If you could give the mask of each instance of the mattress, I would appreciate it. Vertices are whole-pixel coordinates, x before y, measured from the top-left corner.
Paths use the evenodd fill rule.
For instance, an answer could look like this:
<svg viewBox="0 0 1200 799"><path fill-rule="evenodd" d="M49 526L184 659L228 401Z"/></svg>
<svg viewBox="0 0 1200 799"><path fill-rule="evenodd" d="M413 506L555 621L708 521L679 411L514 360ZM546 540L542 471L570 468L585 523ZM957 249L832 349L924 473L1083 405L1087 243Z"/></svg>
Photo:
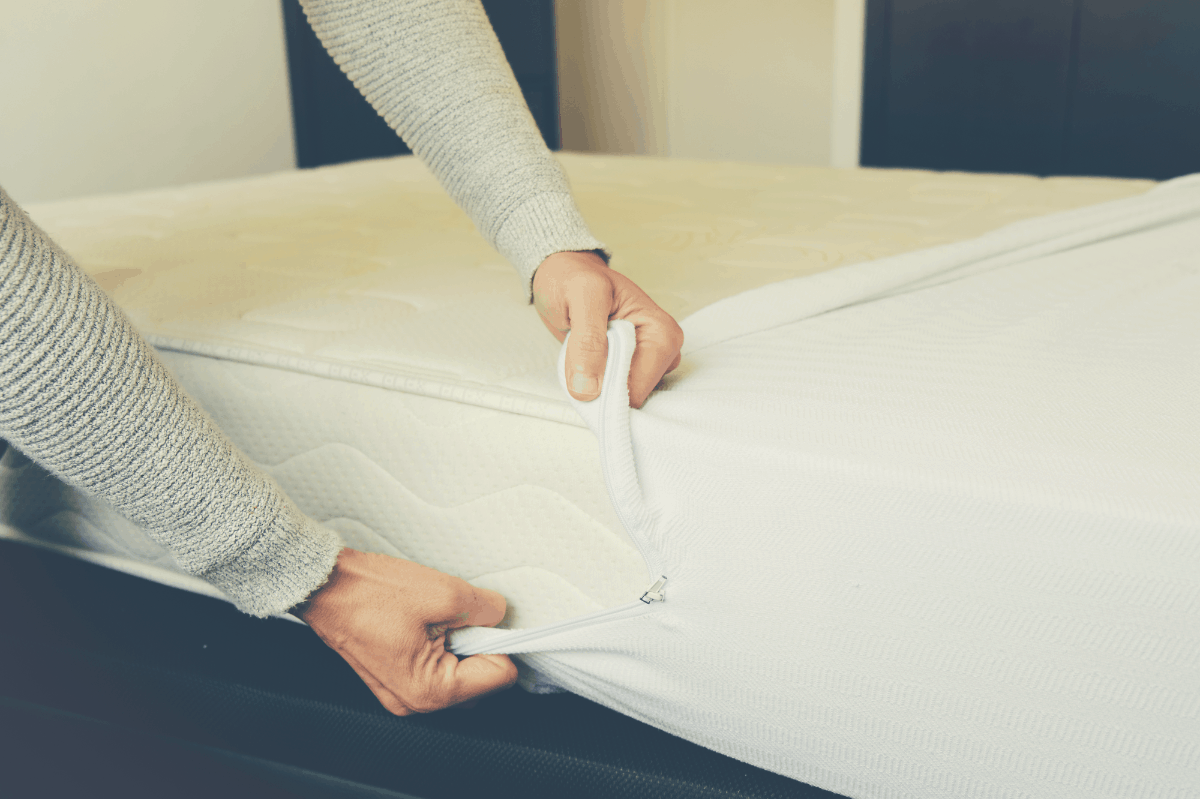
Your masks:
<svg viewBox="0 0 1200 799"><path fill-rule="evenodd" d="M349 546L406 557L503 593L510 606L502 627L536 627L608 608L642 594L654 578L612 509L593 438L554 378L558 345L543 329L512 270L486 245L417 159L401 157L172 189L35 205L30 215L123 306L187 389L251 459L273 476L306 514L339 531ZM613 266L631 277L678 319L746 290L856 262L968 238L1016 220L1143 192L1149 181L815 168L560 154L584 216L615 253ZM10 448L0 461L3 534L194 591L220 595L204 582L180 572L168 554L108 506L50 478Z"/></svg>

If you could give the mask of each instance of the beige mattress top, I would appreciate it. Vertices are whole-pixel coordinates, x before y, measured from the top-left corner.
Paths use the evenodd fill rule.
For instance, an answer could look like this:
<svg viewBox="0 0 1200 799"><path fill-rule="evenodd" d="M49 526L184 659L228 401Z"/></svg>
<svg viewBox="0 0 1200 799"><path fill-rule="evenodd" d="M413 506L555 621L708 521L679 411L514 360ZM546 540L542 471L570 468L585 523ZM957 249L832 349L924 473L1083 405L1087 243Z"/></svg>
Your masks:
<svg viewBox="0 0 1200 799"><path fill-rule="evenodd" d="M169 189L35 205L29 212L128 312L157 346L252 361L267 352L277 365L312 370L314 364L496 389L520 395L562 399L552 375L558 347L532 311L516 273L491 249L416 158L401 157ZM560 154L580 207L596 234L614 252L613 267L628 275L679 320L717 300L763 285L852 263L972 237L1020 219L1137 194L1154 185L1151 181L782 166L599 155Z"/></svg>

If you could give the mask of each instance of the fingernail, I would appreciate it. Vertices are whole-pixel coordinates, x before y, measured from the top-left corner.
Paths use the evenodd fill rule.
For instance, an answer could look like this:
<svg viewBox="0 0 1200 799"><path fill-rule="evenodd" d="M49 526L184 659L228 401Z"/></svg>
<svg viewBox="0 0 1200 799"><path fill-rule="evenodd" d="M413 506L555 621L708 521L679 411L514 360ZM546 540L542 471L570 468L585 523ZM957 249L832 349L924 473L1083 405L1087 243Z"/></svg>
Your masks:
<svg viewBox="0 0 1200 799"><path fill-rule="evenodd" d="M578 371L573 377L571 387L575 393L585 395L599 394L599 380L595 377Z"/></svg>

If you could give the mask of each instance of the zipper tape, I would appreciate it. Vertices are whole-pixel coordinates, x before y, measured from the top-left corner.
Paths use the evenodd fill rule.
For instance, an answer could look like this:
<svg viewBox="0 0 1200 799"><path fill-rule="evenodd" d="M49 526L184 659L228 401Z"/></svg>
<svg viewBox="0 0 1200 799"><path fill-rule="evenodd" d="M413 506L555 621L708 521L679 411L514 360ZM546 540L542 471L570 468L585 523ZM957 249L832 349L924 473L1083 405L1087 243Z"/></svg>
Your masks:
<svg viewBox="0 0 1200 799"><path fill-rule="evenodd" d="M621 605L552 624L525 630L504 630L476 627L455 630L448 637L448 649L460 657L488 653L518 654L554 649L545 642L550 637L593 625L641 615L666 598L667 576L661 574L659 559L647 541L654 518L644 501L633 457L629 420L628 376L636 341L636 328L627 320L612 320L608 329L608 353L601 396L590 402L579 402L567 393L565 370L568 335L561 348L557 366L559 382L571 403L598 439L604 478L616 515L639 550L652 583L637 599Z"/></svg>
<svg viewBox="0 0 1200 799"><path fill-rule="evenodd" d="M552 644L547 645L547 639L580 629L610 622L641 616L653 609L653 604L639 599L618 606L560 622L526 630L501 630L483 627L469 627L451 631L447 637L447 649L461 658L477 654L516 654L553 651L557 648Z"/></svg>
<svg viewBox="0 0 1200 799"><path fill-rule="evenodd" d="M557 368L559 381L570 402L598 439L602 469L612 505L618 518L637 547L646 564L649 578L653 580L660 576L661 568L657 554L649 548L649 535L654 519L644 500L634 461L630 431L630 414L637 412L629 407L628 379L633 353L636 346L636 332L633 324L625 320L611 320L607 331L608 354L601 395L591 402L580 402L568 394L565 373L567 345L571 337L569 332L560 350Z"/></svg>

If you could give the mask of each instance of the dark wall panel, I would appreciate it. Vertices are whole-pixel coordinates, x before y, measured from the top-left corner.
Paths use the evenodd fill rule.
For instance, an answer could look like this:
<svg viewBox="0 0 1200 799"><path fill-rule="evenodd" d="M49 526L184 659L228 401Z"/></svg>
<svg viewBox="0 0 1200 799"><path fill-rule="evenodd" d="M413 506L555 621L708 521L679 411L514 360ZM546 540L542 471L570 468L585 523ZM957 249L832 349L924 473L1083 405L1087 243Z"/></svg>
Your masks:
<svg viewBox="0 0 1200 799"><path fill-rule="evenodd" d="M370 106L325 50L307 22L298 0L282 0L284 15L297 161L300 168L408 153L410 149ZM557 104L557 65L554 30L553 0L487 0L483 3L540 131L551 149L559 149L560 140Z"/></svg>
<svg viewBox="0 0 1200 799"><path fill-rule="evenodd" d="M285 28L297 166L304 168L356 160L410 153L409 148L366 101L329 55L306 20L298 0L283 0Z"/></svg>
<svg viewBox="0 0 1200 799"><path fill-rule="evenodd" d="M1073 174L1096 174L1163 179L1200 170L1200 0L1083 0L1080 29L1078 75L1068 137L1066 172Z"/></svg>
<svg viewBox="0 0 1200 799"><path fill-rule="evenodd" d="M550 149L557 150L561 145L558 106L557 60L553 0L484 0L483 4L535 121Z"/></svg>
<svg viewBox="0 0 1200 799"><path fill-rule="evenodd" d="M1050 174L1083 174L1164 178L1200 170L1200 14L1199 0L868 0L862 144L863 165Z"/></svg>
<svg viewBox="0 0 1200 799"><path fill-rule="evenodd" d="M873 162L891 165L982 171L1050 171L1060 159L1070 57L1073 5L1072 0L1012 0L982 4L973 0L893 0L891 4L889 72L886 91L887 135L882 147L868 154Z"/></svg>

